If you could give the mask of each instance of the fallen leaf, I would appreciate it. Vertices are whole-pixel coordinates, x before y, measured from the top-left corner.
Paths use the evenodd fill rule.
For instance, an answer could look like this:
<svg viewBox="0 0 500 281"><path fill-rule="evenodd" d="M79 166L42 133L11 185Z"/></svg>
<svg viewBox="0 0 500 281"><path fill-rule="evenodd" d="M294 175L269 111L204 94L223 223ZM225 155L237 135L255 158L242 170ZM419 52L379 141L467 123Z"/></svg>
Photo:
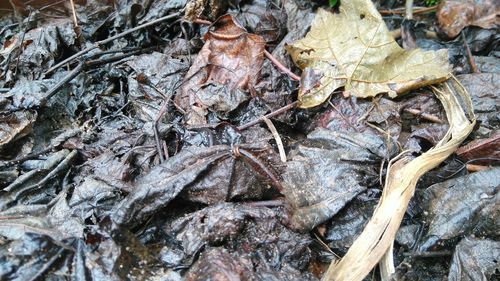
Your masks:
<svg viewBox="0 0 500 281"><path fill-rule="evenodd" d="M32 131L33 125L36 120L37 116L37 112L25 111L18 111L5 116L0 117L0 150L10 143L27 135Z"/></svg>
<svg viewBox="0 0 500 281"><path fill-rule="evenodd" d="M378 181L378 171L372 167L374 163L378 163L386 157L393 155L384 142L384 138L376 134L364 132L331 131L323 128L319 128L308 135L307 139L295 149L290 152L291 156L282 175L284 192L292 211L291 224L295 229L302 231L309 231L321 223L325 222L339 211L358 194L365 190L370 183Z"/></svg>
<svg viewBox="0 0 500 281"><path fill-rule="evenodd" d="M499 73L475 73L456 76L457 78L463 85L471 95L474 111L481 127L475 134L484 137L490 136L495 128L498 128L498 113L500 109L500 70Z"/></svg>
<svg viewBox="0 0 500 281"><path fill-rule="evenodd" d="M447 0L440 3L437 9L436 14L440 29L444 34L450 38L456 37L461 31L464 28L471 25L481 27L485 29L496 28L500 22L500 17L499 0Z"/></svg>
<svg viewBox="0 0 500 281"><path fill-rule="evenodd" d="M18 61L20 74L25 77L33 77L29 80L41 79L39 72L49 69L63 53L64 48L70 47L74 45L76 41L76 34L73 29L73 25L70 19L60 19L29 30L23 35L17 35L15 39L17 42L11 51L11 55L16 56Z"/></svg>
<svg viewBox="0 0 500 281"><path fill-rule="evenodd" d="M455 178L439 183L432 185L425 190L421 199L422 207L425 211L425 220L427 222L426 232L422 236L418 246L419 251L427 251L441 242L443 243L449 240L466 235L488 236L497 234L500 227L500 221L496 219L500 211L498 203L500 198L497 191L500 181L499 168L474 173L461 177Z"/></svg>
<svg viewBox="0 0 500 281"><path fill-rule="evenodd" d="M228 200L260 198L269 191L264 184L264 178L258 168L247 162L244 157L239 158L231 157L231 147L227 145L216 145L208 147L201 147L193 146L185 148L165 162L152 168L143 176L138 178L134 183L133 189L115 209L111 218L118 224L131 225L142 222L148 217L157 212L178 196L190 201L209 205ZM240 152L245 148L261 149L261 153L253 155L257 158L266 157L269 161L272 155L266 152L272 150L256 142L251 145L242 145Z"/></svg>
<svg viewBox="0 0 500 281"><path fill-rule="evenodd" d="M235 17L241 22L243 26L247 27L249 31L263 37L268 43L275 42L279 42L282 37L287 34L287 28L286 23L289 16L284 7L282 8L269 1L254 1L242 3L239 12Z"/></svg>
<svg viewBox="0 0 500 281"><path fill-rule="evenodd" d="M163 231L175 241L174 245L162 248L163 256L173 262L172 267L183 266L188 266L195 262L189 269L185 276L186 280L229 280L225 276L232 276L236 273L242 276L239 280L316 280L310 278L306 269L311 259L311 252L310 248L312 241L308 233L302 234L293 231L279 222L285 217L285 208L254 205L262 202L235 203L225 202L203 208L195 212L186 214L163 226ZM221 256L211 256L213 246L226 252L228 260ZM242 260L237 260L244 257L251 266L234 272L242 265ZM171 260L171 256L178 256L177 260Z"/></svg>
<svg viewBox="0 0 500 281"><path fill-rule="evenodd" d="M494 280L498 272L498 262L497 260L500 255L500 242L495 240L474 238L475 237L465 237L456 247L453 256L448 277L448 280Z"/></svg>
<svg viewBox="0 0 500 281"><path fill-rule="evenodd" d="M27 280L31 278L41 276L40 272L43 272L43 278L49 279L58 278L56 273L50 271L59 272L68 266L62 265L69 262L68 259L73 255L72 250L69 246L64 245L61 241L54 238L42 231L40 231L35 227L26 226L23 230L17 230L26 232L22 236L14 238L3 238L2 245L10 250L2 254L2 264L16 265L10 267L9 270L3 270L2 275L2 279L7 280ZM22 228L22 224L12 226L14 228ZM49 267L51 270L44 270Z"/></svg>
<svg viewBox="0 0 500 281"><path fill-rule="evenodd" d="M341 95L330 98L331 108L319 115L314 125L334 131L344 132L358 132L368 134L377 135L378 131L370 125L372 124L389 133L393 139L398 139L402 129L399 112L400 108L399 104L387 98L382 98L375 102L370 101L366 99L356 99L355 97L345 98Z"/></svg>
<svg viewBox="0 0 500 281"><path fill-rule="evenodd" d="M171 232L176 235L173 235L182 247L184 252L190 256L199 253L202 248L208 245L217 245L224 241L232 240L236 240L247 224L251 222L255 223L258 220L269 220L275 217L275 213L271 209L254 207L250 206L224 202L207 207L201 210L184 216L174 221L169 225L165 227L166 231Z"/></svg>
<svg viewBox="0 0 500 281"><path fill-rule="evenodd" d="M426 151L426 148L431 147L437 144L443 137L447 132L448 128L448 124L424 124L426 125L419 124L421 125L412 126L412 131L408 137L408 139L404 145L404 150L410 150L414 152L419 153Z"/></svg>
<svg viewBox="0 0 500 281"><path fill-rule="evenodd" d="M131 67L134 71L128 78L128 84L130 101L139 118L145 122L153 120L157 117L162 103L166 96L168 96L179 86L183 76L190 65L182 60L163 54L156 52L150 54L144 54L127 61L127 65ZM149 82L139 82L141 76ZM164 97L158 92L163 91Z"/></svg>
<svg viewBox="0 0 500 281"><path fill-rule="evenodd" d="M200 115L200 110L209 108L220 113L226 113L235 109L243 102L249 99L248 92L254 92L254 86L257 82L263 62L263 55L265 43L263 38L254 34L250 34L229 15L220 18L213 25L212 29L208 31L205 37L206 42L186 75L179 95L176 96L176 101L186 112Z"/></svg>
<svg viewBox="0 0 500 281"><path fill-rule="evenodd" d="M446 50L432 51L423 51L417 48L407 52L399 46L390 34L382 18L371 1L367 0L343 1L339 8L339 14L333 14L324 10L319 10L312 24L311 31L302 39L288 46L287 50L296 64L303 70L310 68L321 75L320 85L306 92L299 90L299 97L300 107L305 108L317 106L326 100L334 90L344 86L347 94L359 97L367 97L374 96L380 93L387 93L393 97L408 90L443 81L449 77L451 71Z"/></svg>
<svg viewBox="0 0 500 281"><path fill-rule="evenodd" d="M327 228L324 238L330 248L339 250L340 252L345 253L359 235L370 218L376 205L376 200L366 201L356 199L352 201L329 221L325 223Z"/></svg>
<svg viewBox="0 0 500 281"><path fill-rule="evenodd" d="M15 37L7 39L3 44L3 48L0 51L0 55L4 57L5 58L9 56L10 54L15 48L17 44L18 38L16 37Z"/></svg>
<svg viewBox="0 0 500 281"><path fill-rule="evenodd" d="M114 210L112 220L119 224L124 224L136 221L141 221L146 217L152 214L158 209L165 206L185 188L196 181L200 174L207 171L211 166L229 156L229 147L222 145L218 146L214 146L209 149L203 147L199 148L185 149L180 153L169 159L169 161L157 166L152 169L144 176L137 180L134 191L127 196Z"/></svg>
<svg viewBox="0 0 500 281"><path fill-rule="evenodd" d="M252 262L249 258L229 253L225 248L213 248L206 251L200 258L190 269L186 275L186 281L217 280L250 280L252 276L253 270L252 271L253 266Z"/></svg>

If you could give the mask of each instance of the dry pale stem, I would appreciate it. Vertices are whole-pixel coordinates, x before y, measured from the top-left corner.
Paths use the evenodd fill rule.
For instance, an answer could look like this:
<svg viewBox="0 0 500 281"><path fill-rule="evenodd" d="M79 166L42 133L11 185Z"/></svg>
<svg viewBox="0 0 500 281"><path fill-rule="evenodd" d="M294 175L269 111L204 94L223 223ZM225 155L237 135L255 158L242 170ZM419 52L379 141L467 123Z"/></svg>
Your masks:
<svg viewBox="0 0 500 281"><path fill-rule="evenodd" d="M436 95L441 101L446 112L450 127L446 135L435 147L411 161L409 157L402 157L389 166L383 193L379 203L372 217L363 231L340 262L334 264L332 263L323 277L323 280L349 281L362 280L384 256L390 248L405 213L409 201L413 195L417 181L424 173L437 166L456 150L462 141L467 137L474 127L475 119L472 110L470 98L463 87L455 80L451 79L448 83L443 83L438 87L433 87ZM382 275L388 278L392 272L388 272L391 267L388 260L384 260L385 266L381 267ZM472 119L468 120L467 115Z"/></svg>

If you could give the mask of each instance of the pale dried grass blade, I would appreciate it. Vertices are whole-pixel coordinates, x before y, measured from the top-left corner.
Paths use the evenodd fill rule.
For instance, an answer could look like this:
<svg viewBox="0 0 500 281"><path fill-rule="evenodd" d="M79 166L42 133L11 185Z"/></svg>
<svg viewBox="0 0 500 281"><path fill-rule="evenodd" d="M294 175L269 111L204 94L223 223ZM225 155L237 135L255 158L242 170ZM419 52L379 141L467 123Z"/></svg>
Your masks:
<svg viewBox="0 0 500 281"><path fill-rule="evenodd" d="M286 155L282 141L280 136L276 128L272 122L271 120L264 116L262 118L263 122L264 121L271 132L276 142L278 149L280 157L281 162L286 163L287 160Z"/></svg>

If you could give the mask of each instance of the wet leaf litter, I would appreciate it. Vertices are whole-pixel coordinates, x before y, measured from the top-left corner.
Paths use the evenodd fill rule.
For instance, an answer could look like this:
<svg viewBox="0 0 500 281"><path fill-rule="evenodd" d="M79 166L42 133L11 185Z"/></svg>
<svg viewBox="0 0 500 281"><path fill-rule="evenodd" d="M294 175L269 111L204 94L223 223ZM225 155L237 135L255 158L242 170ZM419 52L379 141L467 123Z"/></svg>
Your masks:
<svg viewBox="0 0 500 281"><path fill-rule="evenodd" d="M498 61L497 10L489 8L494 1L442 1L438 6L422 7L419 1L402 10L402 4L366 0L346 1L264 0L242 1L197 0L135 2L76 1L32 1L29 7L20 0L0 5L0 121L0 255L2 280L62 279L87 280L374 280L492 280L498 277L498 125ZM448 18L458 6L468 13Z"/></svg>

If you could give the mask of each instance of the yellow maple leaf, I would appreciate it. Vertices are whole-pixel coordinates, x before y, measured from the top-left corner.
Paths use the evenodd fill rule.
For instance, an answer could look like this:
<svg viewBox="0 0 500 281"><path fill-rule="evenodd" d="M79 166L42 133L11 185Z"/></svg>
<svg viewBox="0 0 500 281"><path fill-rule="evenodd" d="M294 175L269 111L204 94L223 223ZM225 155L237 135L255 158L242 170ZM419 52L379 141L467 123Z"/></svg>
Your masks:
<svg viewBox="0 0 500 281"><path fill-rule="evenodd" d="M314 77L320 77L319 82L313 87L306 89L302 87L299 91L299 107L308 108L322 104L337 88L344 87L347 94L359 97L370 97L382 93L388 93L392 97L412 89L443 81L451 76L451 67L448 62L447 50L431 51L424 51L420 49L404 50L396 42L389 32L380 14L370 0L351 0L342 2L337 15L319 8L308 34L302 39L288 46L287 49L296 65L304 70L302 79L305 84L310 84L304 74L314 73Z"/></svg>

